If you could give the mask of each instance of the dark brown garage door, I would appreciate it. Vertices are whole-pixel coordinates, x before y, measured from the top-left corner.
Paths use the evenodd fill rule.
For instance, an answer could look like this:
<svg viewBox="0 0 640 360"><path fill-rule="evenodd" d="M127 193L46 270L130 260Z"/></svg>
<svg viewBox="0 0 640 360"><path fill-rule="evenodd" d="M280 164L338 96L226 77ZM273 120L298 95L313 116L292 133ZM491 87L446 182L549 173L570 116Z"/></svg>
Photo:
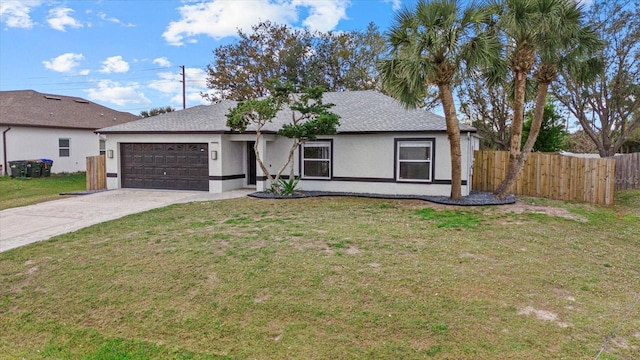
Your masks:
<svg viewBox="0 0 640 360"><path fill-rule="evenodd" d="M122 143L120 147L121 161L122 187L129 188L199 190L209 191L208 172L208 145L204 143Z"/></svg>

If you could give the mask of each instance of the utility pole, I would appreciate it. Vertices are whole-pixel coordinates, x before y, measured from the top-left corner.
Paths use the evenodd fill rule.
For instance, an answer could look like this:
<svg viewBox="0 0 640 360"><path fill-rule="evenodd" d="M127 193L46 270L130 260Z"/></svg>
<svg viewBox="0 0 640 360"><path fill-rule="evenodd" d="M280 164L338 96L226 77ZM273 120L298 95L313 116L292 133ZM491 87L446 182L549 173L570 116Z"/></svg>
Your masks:
<svg viewBox="0 0 640 360"><path fill-rule="evenodd" d="M182 86L183 104L183 110L186 109L186 90L185 71L185 66L183 65L181 66L182 72Z"/></svg>

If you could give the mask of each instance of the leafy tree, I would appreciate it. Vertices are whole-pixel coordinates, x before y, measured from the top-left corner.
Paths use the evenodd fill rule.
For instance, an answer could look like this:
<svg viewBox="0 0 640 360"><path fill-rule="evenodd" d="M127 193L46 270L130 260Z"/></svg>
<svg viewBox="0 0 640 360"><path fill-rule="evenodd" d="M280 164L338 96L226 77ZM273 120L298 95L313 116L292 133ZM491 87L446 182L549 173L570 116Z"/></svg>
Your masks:
<svg viewBox="0 0 640 360"><path fill-rule="evenodd" d="M370 24L365 32L354 31L342 33L323 33L296 29L266 21L252 27L252 32L248 34L238 30L239 41L214 49L215 61L207 67L207 87L219 90L216 97L204 95L208 100L230 99L239 101L267 96L269 92L268 81L274 78L284 83L289 82L299 88L322 86L328 91L359 90L376 88L375 64L384 48L384 40L375 25Z"/></svg>
<svg viewBox="0 0 640 360"><path fill-rule="evenodd" d="M570 112L578 120L584 131L595 145L601 157L611 156L618 152L634 130L640 127L640 1L606 0L596 0L588 13L589 22L604 42L604 47L597 55L602 67L596 71L587 63L581 67L570 68L561 71L559 81L553 88L554 95ZM584 77L589 74L595 74L595 81L585 81Z"/></svg>
<svg viewBox="0 0 640 360"><path fill-rule="evenodd" d="M457 92L458 97L460 101L460 111L478 131L481 137L481 148L485 149L502 150L507 150L509 145L510 127L512 112L510 105L511 100L509 96L508 84L499 84L488 86L484 78L477 73L476 75L467 76L463 78Z"/></svg>
<svg viewBox="0 0 640 360"><path fill-rule="evenodd" d="M145 118L175 111L175 109L170 106L166 106L166 107L153 108L148 111L141 111L140 114L141 117Z"/></svg>
<svg viewBox="0 0 640 360"><path fill-rule="evenodd" d="M462 71L459 64L464 63L470 68L483 63L492 56L492 45L490 33L482 31L482 24L489 20L487 13L480 8L473 6L462 9L456 0L435 0L429 1L419 0L414 11L406 8L398 12L388 36L388 42L391 48L390 57L379 64L382 88L408 108L417 108L429 94L429 87L436 86L438 90L438 99L443 107L451 153L452 173L451 199L461 199L461 156L459 123L453 98L453 86L455 79Z"/></svg>
<svg viewBox="0 0 640 360"><path fill-rule="evenodd" d="M596 147L592 140L589 137L584 130L579 130L575 132L568 135L568 151L575 153L596 153L598 152Z"/></svg>
<svg viewBox="0 0 640 360"><path fill-rule="evenodd" d="M550 84L556 79L559 69L572 66L598 48L599 42L591 29L583 25L583 7L573 0L497 0L490 5L496 15L497 27L504 45L505 62L495 65L495 71L490 74L492 82L504 80L504 75L501 70L505 65L513 75L514 91L513 114L509 152L509 161L505 178L495 191L497 198L505 198L513 186L520 171L533 148L542 124L545 105ZM534 112L528 139L521 151L522 132L524 117L527 80L530 75L537 85Z"/></svg>
<svg viewBox="0 0 640 360"><path fill-rule="evenodd" d="M323 86L330 91L359 90L366 90L375 89L377 84L375 65L385 51L385 40L374 24L370 23L364 32L355 31L340 33L316 33L317 39L315 47L315 54L312 59L312 68L318 75L318 84Z"/></svg>
<svg viewBox="0 0 640 360"><path fill-rule="evenodd" d="M290 83L283 84L277 81L269 81L269 96L258 99L250 99L239 102L235 108L231 109L227 115L227 126L233 130L245 131L249 125L255 126L256 138L254 148L256 159L262 171L269 181L272 192L282 195L286 188L286 183L281 182L282 173L292 161L296 149L303 143L317 139L317 136L335 134L339 121L339 116L329 111L333 104L327 104L322 101L324 89L320 87L305 88L301 93L294 93L294 86ZM291 122L284 124L277 134L293 140L286 161L274 176L269 171L262 160L259 150L263 127L274 119L280 111L290 112ZM291 166L290 180L294 180L293 166Z"/></svg>
<svg viewBox="0 0 640 360"><path fill-rule="evenodd" d="M626 138L619 152L627 153L631 153L640 152L640 127L638 127L630 134Z"/></svg>
<svg viewBox="0 0 640 360"><path fill-rule="evenodd" d="M566 129L566 121L561 115L556 112L555 103L552 101L547 101L544 109L543 118L539 133L532 150L536 152L556 152L566 150L568 146L568 133ZM526 119L523 126L523 136L522 141L523 147L528 138L532 126L534 111L529 111L526 116Z"/></svg>

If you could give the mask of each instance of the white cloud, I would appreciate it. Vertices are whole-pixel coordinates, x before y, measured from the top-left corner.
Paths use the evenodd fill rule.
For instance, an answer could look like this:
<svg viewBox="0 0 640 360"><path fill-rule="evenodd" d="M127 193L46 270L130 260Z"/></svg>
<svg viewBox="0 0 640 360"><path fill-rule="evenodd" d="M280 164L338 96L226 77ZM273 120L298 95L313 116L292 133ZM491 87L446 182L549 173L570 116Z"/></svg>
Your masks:
<svg viewBox="0 0 640 360"><path fill-rule="evenodd" d="M303 25L310 28L312 30L316 30L324 32L332 30L337 26L340 20L347 19L346 10L350 3L348 0L333 0L329 1L307 0L293 0L293 5L297 6L308 7L309 16L303 20Z"/></svg>
<svg viewBox="0 0 640 360"><path fill-rule="evenodd" d="M162 67L169 67L171 66L171 62L165 57L161 57L153 60L152 63L156 64Z"/></svg>
<svg viewBox="0 0 640 360"><path fill-rule="evenodd" d="M186 42L191 43L198 42L194 37L198 35L207 35L217 40L229 36L235 36L239 28L246 31L259 22L269 20L276 23L290 25L298 21L300 8L306 8L308 15L301 23L312 30L327 31L332 30L336 27L340 20L347 19L346 10L350 5L350 0L256 0L251 2L250 6L244 1L213 0L209 2L204 1L196 4L187 4L180 7L180 20L170 22L163 36L169 44L179 46Z"/></svg>
<svg viewBox="0 0 640 360"><path fill-rule="evenodd" d="M142 104L147 105L151 104L151 100L145 97L144 93L139 91L140 85L134 82L122 85L118 82L115 82L111 80L100 80L97 88L88 89L88 98L94 101L107 102L120 106L124 106L130 104Z"/></svg>
<svg viewBox="0 0 640 360"><path fill-rule="evenodd" d="M172 93L176 92L181 91L182 86L181 81L181 75L177 73L166 72L157 73L159 78L160 79L151 81L148 85L148 87L163 93Z"/></svg>
<svg viewBox="0 0 640 360"><path fill-rule="evenodd" d="M186 82L187 86L191 87L200 88L206 88L206 84L207 74L203 69L199 68L185 68L185 74Z"/></svg>
<svg viewBox="0 0 640 360"><path fill-rule="evenodd" d="M401 7L401 0L384 0L385 3L392 3L392 9L395 11L399 10Z"/></svg>
<svg viewBox="0 0 640 360"><path fill-rule="evenodd" d="M187 106L202 105L206 105L211 103L203 98L200 91L191 91L187 89L186 94L186 102ZM183 100L182 93L171 98L171 103L176 105L175 108L182 108Z"/></svg>
<svg viewBox="0 0 640 360"><path fill-rule="evenodd" d="M66 27L79 28L84 26L80 22L69 15L75 11L70 8L56 8L49 10L47 21L51 28L61 31L66 31Z"/></svg>
<svg viewBox="0 0 640 360"><path fill-rule="evenodd" d="M28 29L33 27L34 23L30 17L30 13L32 9L41 5L42 1L40 0L4 0L0 2L0 22L6 23L6 26L14 28L24 28Z"/></svg>
<svg viewBox="0 0 640 360"><path fill-rule="evenodd" d="M158 74L159 79L150 82L147 86L164 94L173 95L170 100L172 105L177 108L181 108L183 103L182 86L182 75L178 72L162 72ZM206 86L207 73L203 69L197 68L185 68L185 72L186 86L185 90L186 96L186 101L188 105L199 104L207 104L210 103L201 97L201 92L211 92Z"/></svg>
<svg viewBox="0 0 640 360"><path fill-rule="evenodd" d="M90 70L86 69L84 69L80 71L79 74L80 75L81 75L85 76L90 74Z"/></svg>
<svg viewBox="0 0 640 360"><path fill-rule="evenodd" d="M135 25L130 23L124 23L119 19L114 17L110 17L105 14L107 13L101 12L100 12L97 14L99 18L105 21L106 21L121 25L125 27L135 27Z"/></svg>
<svg viewBox="0 0 640 360"><path fill-rule="evenodd" d="M171 22L162 36L169 44L179 46L187 42L196 42L195 35L205 35L217 39L236 35L238 28L248 31L253 24L268 20L281 24L290 24L299 20L298 8L307 8L309 15L302 23L314 30L326 31L334 29L340 20L346 19L346 9L349 5L349 0L256 0L251 2L249 7L246 1L232 1L214 0L209 2L201 2L194 4L186 4L178 8L180 15L180 20Z"/></svg>
<svg viewBox="0 0 640 360"><path fill-rule="evenodd" d="M129 64L123 60L122 56L113 56L108 58L102 62L103 67L98 71L104 73L126 73L129 69Z"/></svg>
<svg viewBox="0 0 640 360"><path fill-rule="evenodd" d="M82 54L72 53L65 53L47 61L43 61L45 68L58 72L67 73L73 71L79 64L80 59L81 60L85 58Z"/></svg>
<svg viewBox="0 0 640 360"><path fill-rule="evenodd" d="M164 93L170 93L179 92L181 97L182 87L182 75L177 72L162 72L158 74L159 79L152 81L148 84L148 87ZM185 68L186 88L198 92L206 90L206 82L207 74L203 69L197 68Z"/></svg>

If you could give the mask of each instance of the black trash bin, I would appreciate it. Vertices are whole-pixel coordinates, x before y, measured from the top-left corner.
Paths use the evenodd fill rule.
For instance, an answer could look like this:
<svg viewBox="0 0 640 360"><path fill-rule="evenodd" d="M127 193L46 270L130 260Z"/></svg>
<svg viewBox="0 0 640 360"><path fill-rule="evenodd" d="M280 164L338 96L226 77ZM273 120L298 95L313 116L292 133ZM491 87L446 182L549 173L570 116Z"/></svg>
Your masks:
<svg viewBox="0 0 640 360"><path fill-rule="evenodd" d="M28 160L27 163L27 171L26 176L29 177L35 178L43 176L42 175L42 166L43 162L40 160Z"/></svg>
<svg viewBox="0 0 640 360"><path fill-rule="evenodd" d="M45 177L50 177L51 173L52 163L53 165L53 160L49 159L43 159L39 159L42 161L42 176Z"/></svg>
<svg viewBox="0 0 640 360"><path fill-rule="evenodd" d="M23 160L20 160L16 161L10 161L9 164L10 171L10 175L12 178L19 177L26 177L27 175L27 166L28 162Z"/></svg>

